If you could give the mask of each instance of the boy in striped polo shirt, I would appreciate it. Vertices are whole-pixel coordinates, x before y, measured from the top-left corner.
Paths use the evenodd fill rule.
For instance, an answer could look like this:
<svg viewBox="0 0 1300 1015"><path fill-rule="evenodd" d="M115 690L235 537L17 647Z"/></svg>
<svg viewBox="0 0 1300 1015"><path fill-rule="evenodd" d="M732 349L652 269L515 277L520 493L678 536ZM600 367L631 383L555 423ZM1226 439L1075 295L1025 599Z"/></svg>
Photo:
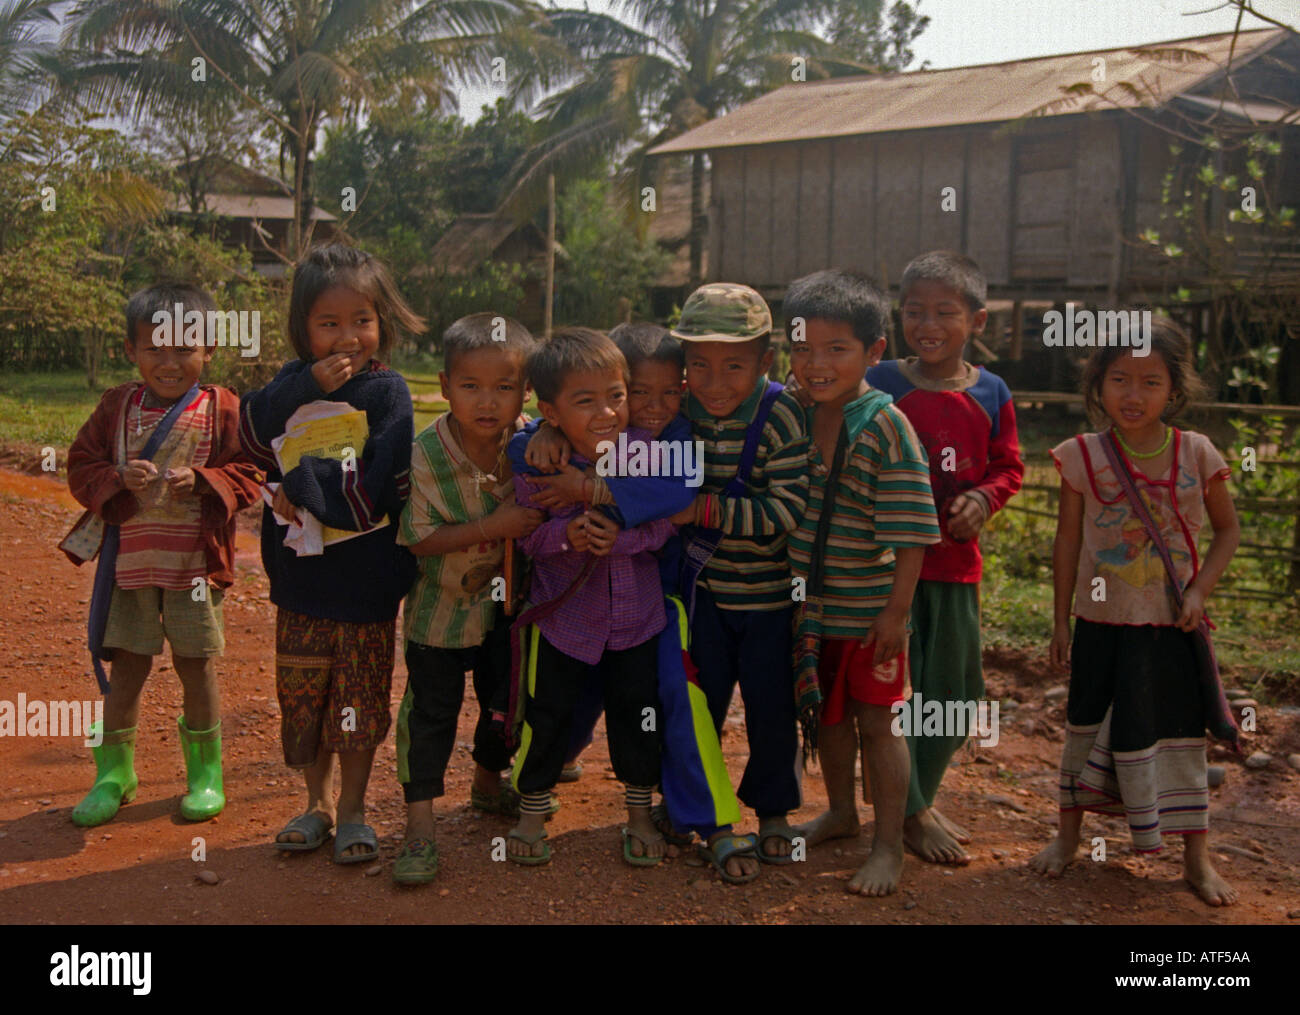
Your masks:
<svg viewBox="0 0 1300 1015"><path fill-rule="evenodd" d="M692 584L688 574L682 592L691 603L691 655L719 737L736 683L740 683L750 755L736 796L759 817L758 837L751 850L727 850L771 863L791 863L794 835L786 816L800 806L797 727L791 654L792 584L785 543L804 511L808 487L807 460L808 441L798 400L766 377L772 361L770 309L758 292L736 283L709 283L695 290L684 304L678 326L670 333L685 344L688 396L686 410L696 438L704 443L705 463L703 491L673 522L698 526L722 538ZM687 538L687 560L697 559Z"/></svg>
<svg viewBox="0 0 1300 1015"><path fill-rule="evenodd" d="M861 733L864 765L873 791L875 830L870 856L846 886L851 892L880 897L896 890L903 863L903 822L910 774L907 741L893 733L893 705L909 697L907 648L909 614L926 547L939 539L926 453L910 423L888 395L869 386L864 376L885 350L890 317L887 299L864 276L827 269L792 282L783 305L787 331L792 341L791 364L801 390L806 393L811 481L808 508L789 543L792 568L802 578L810 575L822 512L832 510L821 558L823 629L817 676L823 695L819 745L830 810L800 829L810 847L831 838L857 836L859 824L854 795L855 760ZM842 455L839 478L827 503L828 480L837 455Z"/></svg>
<svg viewBox="0 0 1300 1015"><path fill-rule="evenodd" d="M480 711L474 735L472 802L482 809L501 811L513 793L500 779L511 758L503 739L490 729L489 708L496 688L509 673L509 625L503 617L500 597L493 597L493 580L502 575L505 541L527 535L543 521L542 512L517 505L505 445L517 429L527 390L523 368L535 342L526 328L515 320L483 311L454 322L443 337L445 367L438 377L450 409L416 437L412 450L410 498L403 510L397 540L419 558L420 575L405 600L403 618L408 684L397 718L398 777L407 803L406 843L394 866L393 879L400 884L428 883L437 873L438 851L434 836L433 799L444 794L444 775L455 741L466 671L471 669Z"/></svg>

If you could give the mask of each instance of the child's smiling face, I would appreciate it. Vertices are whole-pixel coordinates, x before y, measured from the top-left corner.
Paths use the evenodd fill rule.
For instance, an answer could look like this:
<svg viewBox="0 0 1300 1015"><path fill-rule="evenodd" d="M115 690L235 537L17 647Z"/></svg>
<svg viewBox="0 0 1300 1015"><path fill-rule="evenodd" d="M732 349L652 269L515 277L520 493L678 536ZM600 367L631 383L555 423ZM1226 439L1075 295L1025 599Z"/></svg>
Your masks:
<svg viewBox="0 0 1300 1015"><path fill-rule="evenodd" d="M199 380L204 366L212 357L212 348L208 346L158 345L153 342L154 325L141 321L136 324L134 341L126 345L127 358L135 364L149 391L162 403L175 403Z"/></svg>
<svg viewBox="0 0 1300 1015"><path fill-rule="evenodd" d="M344 285L333 285L321 292L313 304L307 316L308 341L312 358L318 361L337 354L347 354L354 374L364 370L377 351L380 338L380 321L372 301L364 295Z"/></svg>
<svg viewBox="0 0 1300 1015"><path fill-rule="evenodd" d="M808 392L815 403L841 407L867 391L865 375L868 368L878 363L885 347L885 340L881 336L868 348L855 336L851 323L821 318L810 318L805 323L803 340L791 342L791 366L800 387Z"/></svg>
<svg viewBox="0 0 1300 1015"><path fill-rule="evenodd" d="M773 354L771 347L760 353L760 339L744 342L702 341L683 341L686 361L686 382L691 395L715 418L730 417L753 392L760 377L766 374L771 365Z"/></svg>
<svg viewBox="0 0 1300 1015"><path fill-rule="evenodd" d="M559 429L569 441L576 453L590 460L599 458L598 445L603 441L613 441L628 425L627 383L622 369L611 369L606 371L576 371L569 374L554 401L538 401L538 407L548 422Z"/></svg>
<svg viewBox="0 0 1300 1015"><path fill-rule="evenodd" d="M987 319L987 309L973 310L959 291L937 280L921 279L913 283L904 295L901 310L905 344L918 356L923 374L936 378L949 378L957 375L962 363L964 347L969 338L982 333Z"/></svg>
<svg viewBox="0 0 1300 1015"><path fill-rule="evenodd" d="M670 421L678 414L685 385L681 369L675 363L644 358L632 369L628 398L629 425L650 432L656 439Z"/></svg>
<svg viewBox="0 0 1300 1015"><path fill-rule="evenodd" d="M518 417L527 394L525 382L523 357L520 352L499 346L471 350L456 356L452 368L439 374L442 393L448 401L451 413L468 439L488 442L499 439L502 431Z"/></svg>

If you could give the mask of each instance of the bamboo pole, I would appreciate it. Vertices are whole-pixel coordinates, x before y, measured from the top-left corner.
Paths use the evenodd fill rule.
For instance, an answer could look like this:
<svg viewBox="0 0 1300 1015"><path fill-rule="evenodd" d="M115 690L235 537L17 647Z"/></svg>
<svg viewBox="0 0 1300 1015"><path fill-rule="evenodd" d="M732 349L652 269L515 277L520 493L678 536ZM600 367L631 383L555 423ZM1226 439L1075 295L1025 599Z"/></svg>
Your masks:
<svg viewBox="0 0 1300 1015"><path fill-rule="evenodd" d="M555 179L552 172L548 177L547 185L548 197L548 213L546 259L546 283L544 307L544 339L549 340L552 332L554 289L556 208L555 207Z"/></svg>

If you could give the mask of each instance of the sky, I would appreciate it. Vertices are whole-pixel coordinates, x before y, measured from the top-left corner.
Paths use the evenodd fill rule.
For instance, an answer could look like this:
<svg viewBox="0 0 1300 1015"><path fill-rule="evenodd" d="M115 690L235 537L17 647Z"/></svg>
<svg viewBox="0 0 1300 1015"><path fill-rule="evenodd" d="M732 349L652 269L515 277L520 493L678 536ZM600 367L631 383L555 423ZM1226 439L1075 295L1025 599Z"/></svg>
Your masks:
<svg viewBox="0 0 1300 1015"><path fill-rule="evenodd" d="M932 19L913 47L917 58L910 69L919 68L924 60L935 69L1144 44L1233 30L1237 11L1220 0L920 0L919 11ZM482 105L493 101L496 93L490 89L466 89L459 91L460 113L467 120L477 119ZM1296 0L1257 0L1251 5L1265 14L1292 25L1298 21ZM609 0L588 0L591 10L609 10ZM1247 15L1242 24L1243 29L1269 27ZM556 3L560 7L583 7L581 2Z"/></svg>

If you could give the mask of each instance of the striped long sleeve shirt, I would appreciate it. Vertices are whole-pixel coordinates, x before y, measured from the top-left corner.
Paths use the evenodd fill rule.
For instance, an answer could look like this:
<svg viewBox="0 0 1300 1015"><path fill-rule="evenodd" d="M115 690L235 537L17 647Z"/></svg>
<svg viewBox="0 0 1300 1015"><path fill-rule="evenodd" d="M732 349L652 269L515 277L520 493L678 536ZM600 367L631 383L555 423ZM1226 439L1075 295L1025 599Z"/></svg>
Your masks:
<svg viewBox="0 0 1300 1015"><path fill-rule="evenodd" d="M726 535L699 579L722 609L772 611L791 605L791 576L786 546L787 536L799 525L808 497L808 441L803 409L790 392L779 394L765 423L744 498L720 494L738 470L747 428L755 417L768 378L761 376L752 393L729 418L713 418L698 401L688 398L687 411L696 438L704 441L705 471L702 492L718 495L714 522Z"/></svg>

